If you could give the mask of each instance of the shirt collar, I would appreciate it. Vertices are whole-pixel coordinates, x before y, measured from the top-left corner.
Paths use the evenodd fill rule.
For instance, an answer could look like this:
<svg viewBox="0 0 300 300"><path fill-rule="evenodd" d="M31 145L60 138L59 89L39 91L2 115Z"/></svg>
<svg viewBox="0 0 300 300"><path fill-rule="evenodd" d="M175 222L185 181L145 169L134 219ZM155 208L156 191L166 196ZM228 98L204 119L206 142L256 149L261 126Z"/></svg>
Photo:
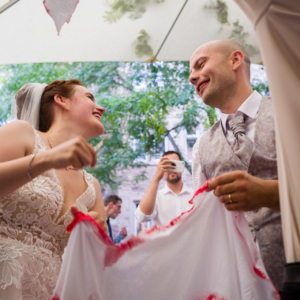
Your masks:
<svg viewBox="0 0 300 300"><path fill-rule="evenodd" d="M173 193L174 195L174 192L169 188L167 184L165 186L161 191L164 195L168 193L169 192ZM183 183L182 189L180 193L178 195L189 191L187 186L184 184Z"/></svg>
<svg viewBox="0 0 300 300"><path fill-rule="evenodd" d="M257 114L262 97L257 91L253 91L253 92L242 104L238 109L234 116L237 116L242 113L253 119L255 119ZM227 127L226 125L228 117L231 114L226 114L221 112L221 121L225 134L227 131Z"/></svg>

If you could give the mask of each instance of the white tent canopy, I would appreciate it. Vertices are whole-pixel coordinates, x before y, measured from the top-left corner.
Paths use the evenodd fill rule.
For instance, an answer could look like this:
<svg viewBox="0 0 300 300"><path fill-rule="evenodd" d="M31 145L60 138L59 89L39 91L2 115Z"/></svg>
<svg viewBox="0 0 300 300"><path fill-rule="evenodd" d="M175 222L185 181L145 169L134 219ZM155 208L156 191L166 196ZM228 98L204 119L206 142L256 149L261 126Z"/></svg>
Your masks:
<svg viewBox="0 0 300 300"><path fill-rule="evenodd" d="M0 64L50 62L81 61L146 61L154 57L159 60L169 61L176 60L189 60L192 53L198 46L206 42L217 39L231 38L242 44L248 52L253 63L257 63L261 61L253 26L233 0L87 0L80 0L72 16L69 24L63 24L59 36L53 20L47 12L42 0L19 0L0 14ZM111 5L120 3L132 3L129 8L132 12L126 12L122 15L119 11L114 10ZM59 13L59 5L66 6L75 0L45 0L57 8ZM114 22L108 22L106 11L116 13L111 15L111 19L119 13L120 18ZM0 5L5 3L9 0L0 0ZM134 13L136 18L130 18Z"/></svg>

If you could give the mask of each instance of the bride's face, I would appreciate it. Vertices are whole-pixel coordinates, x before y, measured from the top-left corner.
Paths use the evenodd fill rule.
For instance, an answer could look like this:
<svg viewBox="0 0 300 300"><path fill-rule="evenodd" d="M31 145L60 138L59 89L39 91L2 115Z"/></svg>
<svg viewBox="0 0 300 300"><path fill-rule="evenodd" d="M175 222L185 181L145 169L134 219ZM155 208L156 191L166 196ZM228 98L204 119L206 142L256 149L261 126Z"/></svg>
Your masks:
<svg viewBox="0 0 300 300"><path fill-rule="evenodd" d="M104 133L104 127L101 121L101 115L105 112L105 108L102 107L95 103L94 95L86 88L82 86L75 86L75 91L73 95L70 100L70 113L72 113L72 118L80 128L84 137L87 139L91 138L95 136L100 135Z"/></svg>

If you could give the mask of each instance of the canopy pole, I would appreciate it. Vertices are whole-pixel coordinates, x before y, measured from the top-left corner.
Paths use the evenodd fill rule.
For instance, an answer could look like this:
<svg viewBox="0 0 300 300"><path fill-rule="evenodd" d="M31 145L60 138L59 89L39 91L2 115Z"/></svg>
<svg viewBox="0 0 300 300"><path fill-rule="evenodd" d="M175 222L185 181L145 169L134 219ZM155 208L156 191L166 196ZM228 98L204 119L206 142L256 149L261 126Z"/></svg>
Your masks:
<svg viewBox="0 0 300 300"><path fill-rule="evenodd" d="M179 17L188 1L189 0L186 0L183 5L177 16L168 32L162 43L154 57L151 59L150 63L156 62L155 61L159 53L167 39Z"/></svg>
<svg viewBox="0 0 300 300"><path fill-rule="evenodd" d="M0 7L0 14L6 10L7 9L14 4L20 0L9 0L9 1Z"/></svg>

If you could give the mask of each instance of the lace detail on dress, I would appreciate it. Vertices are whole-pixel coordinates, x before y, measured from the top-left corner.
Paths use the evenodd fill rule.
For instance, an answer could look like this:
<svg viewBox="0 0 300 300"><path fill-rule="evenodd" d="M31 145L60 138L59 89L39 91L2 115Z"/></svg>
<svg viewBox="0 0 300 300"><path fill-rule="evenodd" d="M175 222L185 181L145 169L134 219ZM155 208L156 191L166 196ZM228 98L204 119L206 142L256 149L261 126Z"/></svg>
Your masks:
<svg viewBox="0 0 300 300"><path fill-rule="evenodd" d="M73 219L69 209L67 212L60 216L61 209L64 201L62 191L54 169L45 172L12 193L0 199L0 299L51 299L53 290L58 276L61 264L61 257L68 240L69 235L66 231L66 228ZM81 212L87 213L94 206L96 195L93 176L85 171L83 171L85 180L88 186L85 192L77 199L75 204ZM35 144L32 154L41 152L46 150L44 143L36 131L34 129L35 139Z"/></svg>

